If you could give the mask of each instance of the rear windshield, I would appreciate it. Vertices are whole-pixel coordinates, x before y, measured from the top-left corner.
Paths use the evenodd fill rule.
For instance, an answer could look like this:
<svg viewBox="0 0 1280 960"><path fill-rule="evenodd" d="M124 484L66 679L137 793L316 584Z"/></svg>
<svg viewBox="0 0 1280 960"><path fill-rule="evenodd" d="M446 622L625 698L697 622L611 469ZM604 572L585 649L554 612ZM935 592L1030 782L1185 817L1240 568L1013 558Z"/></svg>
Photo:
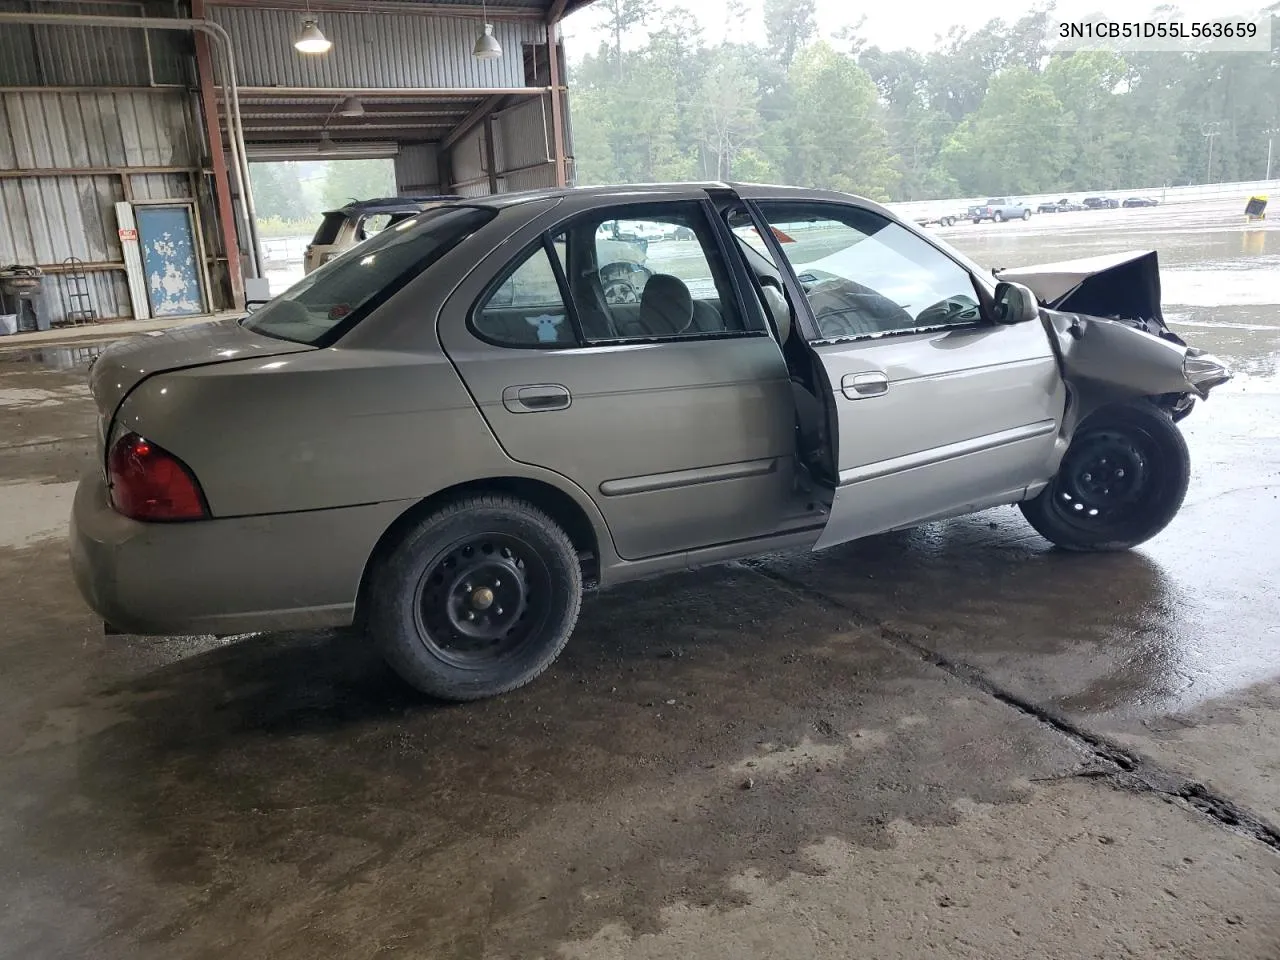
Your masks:
<svg viewBox="0 0 1280 960"><path fill-rule="evenodd" d="M347 220L347 216L340 212L330 212L325 214L323 219L317 231L312 240L313 245L328 246L334 243L338 237L341 226Z"/></svg>
<svg viewBox="0 0 1280 960"><path fill-rule="evenodd" d="M270 337L317 346L327 346L430 265L497 215L492 208L451 205L434 209L386 229L319 268L241 322L245 328Z"/></svg>

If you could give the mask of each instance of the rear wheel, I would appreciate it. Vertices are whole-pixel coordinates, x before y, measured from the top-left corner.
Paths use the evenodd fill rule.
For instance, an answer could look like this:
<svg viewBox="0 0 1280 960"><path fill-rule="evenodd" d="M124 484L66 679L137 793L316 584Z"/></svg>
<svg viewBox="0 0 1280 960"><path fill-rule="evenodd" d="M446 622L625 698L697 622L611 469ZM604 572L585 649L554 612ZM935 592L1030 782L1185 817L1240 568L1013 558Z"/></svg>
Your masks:
<svg viewBox="0 0 1280 960"><path fill-rule="evenodd" d="M1022 219L1025 221L1030 219L1032 215L1030 209L1025 209L1022 215Z"/></svg>
<svg viewBox="0 0 1280 960"><path fill-rule="evenodd" d="M1004 216L1002 212L996 211L992 218L994 222L999 223L1004 220Z"/></svg>
<svg viewBox="0 0 1280 960"><path fill-rule="evenodd" d="M503 496L479 496L459 500L425 517L374 571L369 596L368 626L390 666L407 682L424 693L446 700L465 701L495 696L525 685L547 669L564 647L576 623L581 603L582 581L578 556L567 535L543 512L521 500Z"/></svg>
<svg viewBox="0 0 1280 960"><path fill-rule="evenodd" d="M1056 477L1037 497L1019 505L1027 520L1041 535L1062 548L1080 551L1114 551L1130 549L1158 535L1180 510L1190 483L1190 457L1184 438L1167 413L1147 401L1104 408L1090 416L1077 430Z"/></svg>

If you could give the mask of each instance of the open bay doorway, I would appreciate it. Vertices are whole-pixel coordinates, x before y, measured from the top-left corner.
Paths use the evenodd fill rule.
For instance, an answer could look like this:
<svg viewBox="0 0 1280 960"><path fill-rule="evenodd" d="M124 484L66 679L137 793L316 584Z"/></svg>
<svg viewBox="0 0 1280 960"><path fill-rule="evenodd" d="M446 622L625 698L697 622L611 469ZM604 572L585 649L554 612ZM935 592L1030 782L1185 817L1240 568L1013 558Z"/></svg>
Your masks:
<svg viewBox="0 0 1280 960"><path fill-rule="evenodd" d="M327 159L256 162L249 164L264 260L264 268L273 297L303 279L308 246L314 243L332 243L324 234L332 231L342 218L325 217L351 204L396 196L394 160L386 159Z"/></svg>

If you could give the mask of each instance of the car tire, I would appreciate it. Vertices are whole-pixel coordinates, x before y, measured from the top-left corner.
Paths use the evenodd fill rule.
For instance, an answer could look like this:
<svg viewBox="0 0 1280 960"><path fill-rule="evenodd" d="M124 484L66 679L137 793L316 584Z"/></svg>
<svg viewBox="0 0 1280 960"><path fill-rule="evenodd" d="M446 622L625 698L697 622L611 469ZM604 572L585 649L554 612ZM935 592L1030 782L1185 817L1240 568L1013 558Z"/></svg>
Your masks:
<svg viewBox="0 0 1280 960"><path fill-rule="evenodd" d="M1029 220L1032 215L1030 209L1023 210L1022 219L1025 221Z"/></svg>
<svg viewBox="0 0 1280 960"><path fill-rule="evenodd" d="M391 668L416 690L441 700L470 701L501 695L525 685L545 671L559 655L577 623L583 592L582 573L576 550L566 533L545 513L525 501L502 495L485 495L456 500L427 515L410 529L373 571L369 587L368 630Z"/></svg>
<svg viewBox="0 0 1280 960"><path fill-rule="evenodd" d="M1190 482L1190 456L1184 437L1167 413L1148 401L1107 406L1092 414L1077 428L1057 475L1039 495L1018 505L1033 529L1061 548L1076 551L1099 552L1128 550L1153 538L1168 526L1182 506Z"/></svg>
<svg viewBox="0 0 1280 960"><path fill-rule="evenodd" d="M995 223L1003 222L1004 217L1001 211L996 211L992 218Z"/></svg>

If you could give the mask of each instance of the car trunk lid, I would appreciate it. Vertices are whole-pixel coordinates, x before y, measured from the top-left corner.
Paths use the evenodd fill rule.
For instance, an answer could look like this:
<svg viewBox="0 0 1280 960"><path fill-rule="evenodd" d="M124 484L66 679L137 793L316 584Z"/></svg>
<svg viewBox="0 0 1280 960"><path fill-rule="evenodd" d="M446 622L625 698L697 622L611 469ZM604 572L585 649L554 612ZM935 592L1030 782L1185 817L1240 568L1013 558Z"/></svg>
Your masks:
<svg viewBox="0 0 1280 960"><path fill-rule="evenodd" d="M249 331L233 318L194 324L154 334L145 334L112 344L95 359L89 372L89 386L98 409L100 425L100 441L105 444L107 431L120 404L137 384L158 373L256 357L265 357L313 350L312 346L268 337Z"/></svg>

